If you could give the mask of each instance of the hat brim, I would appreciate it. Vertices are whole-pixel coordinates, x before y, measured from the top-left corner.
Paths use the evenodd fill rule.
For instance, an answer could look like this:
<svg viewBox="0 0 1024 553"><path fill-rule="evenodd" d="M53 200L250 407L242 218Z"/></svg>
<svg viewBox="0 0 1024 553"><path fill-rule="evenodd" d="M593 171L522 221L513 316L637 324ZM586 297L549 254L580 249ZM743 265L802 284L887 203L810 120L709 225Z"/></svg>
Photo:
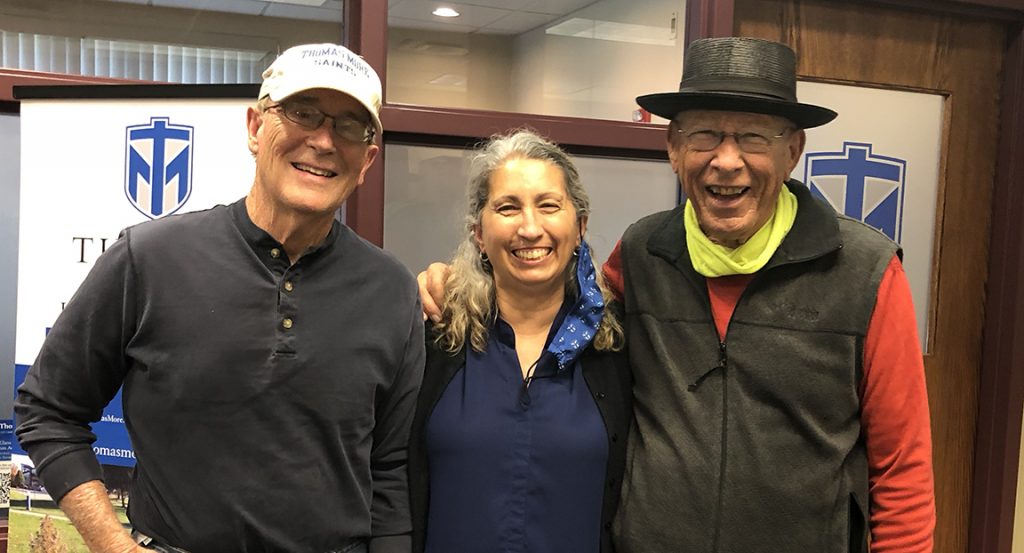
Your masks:
<svg viewBox="0 0 1024 553"><path fill-rule="evenodd" d="M756 97L741 94L717 93L668 92L644 95L636 98L637 103L648 112L670 120L682 111L703 109L707 110L747 112L780 116L790 120L800 128L806 129L824 125L837 117L837 113L821 106Z"/></svg>

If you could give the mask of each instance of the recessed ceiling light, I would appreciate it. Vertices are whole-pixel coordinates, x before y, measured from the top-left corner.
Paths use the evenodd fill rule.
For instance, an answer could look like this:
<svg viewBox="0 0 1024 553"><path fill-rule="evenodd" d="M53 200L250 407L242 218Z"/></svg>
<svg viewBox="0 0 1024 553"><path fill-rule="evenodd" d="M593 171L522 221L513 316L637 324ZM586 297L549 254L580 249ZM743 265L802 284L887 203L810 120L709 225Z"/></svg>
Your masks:
<svg viewBox="0 0 1024 553"><path fill-rule="evenodd" d="M433 15L441 17L451 18L460 16L459 12L449 7L440 7L432 11Z"/></svg>

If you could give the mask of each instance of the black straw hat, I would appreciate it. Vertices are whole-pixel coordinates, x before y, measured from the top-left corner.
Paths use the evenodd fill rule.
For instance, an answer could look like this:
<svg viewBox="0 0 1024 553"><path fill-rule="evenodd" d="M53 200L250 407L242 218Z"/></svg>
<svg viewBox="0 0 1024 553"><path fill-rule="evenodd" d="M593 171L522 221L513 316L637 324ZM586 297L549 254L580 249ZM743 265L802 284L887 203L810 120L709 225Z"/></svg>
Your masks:
<svg viewBox="0 0 1024 553"><path fill-rule="evenodd" d="M728 37L696 40L690 44L684 61L683 74L678 92L650 94L637 97L637 103L651 113L671 120L680 111L699 109L750 112L781 116L790 120L801 128L810 128L828 123L838 115L828 108L796 102L795 54L788 46L776 42L746 37Z"/></svg>

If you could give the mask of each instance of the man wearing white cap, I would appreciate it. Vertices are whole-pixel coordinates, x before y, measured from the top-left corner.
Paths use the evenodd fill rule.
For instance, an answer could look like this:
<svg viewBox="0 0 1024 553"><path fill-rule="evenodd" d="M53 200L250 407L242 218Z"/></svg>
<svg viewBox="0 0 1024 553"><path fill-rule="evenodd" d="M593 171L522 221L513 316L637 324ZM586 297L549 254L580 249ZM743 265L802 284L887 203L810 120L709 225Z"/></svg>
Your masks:
<svg viewBox="0 0 1024 553"><path fill-rule="evenodd" d="M258 103L247 112L248 147L255 159L256 175L249 195L233 204L129 227L100 259L55 324L16 398L17 436L34 461L47 490L69 516L93 552L123 553L144 550L226 553L234 552L387 553L409 551L405 445L423 364L423 331L415 284L404 266L336 221L335 212L362 181L378 150L381 85L376 73L360 58L340 45L324 44L291 47L264 72ZM134 530L130 536L114 516L91 445L94 439L89 427L122 384L125 419L137 458L128 513Z"/></svg>

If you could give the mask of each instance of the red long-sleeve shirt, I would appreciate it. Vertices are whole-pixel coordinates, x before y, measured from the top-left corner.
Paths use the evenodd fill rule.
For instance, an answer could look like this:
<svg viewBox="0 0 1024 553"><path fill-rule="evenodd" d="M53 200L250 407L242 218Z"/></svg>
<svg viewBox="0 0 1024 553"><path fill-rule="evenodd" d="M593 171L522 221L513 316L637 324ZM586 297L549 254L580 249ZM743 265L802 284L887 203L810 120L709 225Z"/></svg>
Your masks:
<svg viewBox="0 0 1024 553"><path fill-rule="evenodd" d="M890 262L881 280L864 347L863 378L860 389L862 430L865 436L869 469L871 553L932 553L935 515L929 411L922 356L916 326L909 283L899 259L894 257ZM753 274L706 279L714 320L720 336L724 338L734 309ZM604 276L617 297L622 298L625 283L621 262L621 241L603 266Z"/></svg>

